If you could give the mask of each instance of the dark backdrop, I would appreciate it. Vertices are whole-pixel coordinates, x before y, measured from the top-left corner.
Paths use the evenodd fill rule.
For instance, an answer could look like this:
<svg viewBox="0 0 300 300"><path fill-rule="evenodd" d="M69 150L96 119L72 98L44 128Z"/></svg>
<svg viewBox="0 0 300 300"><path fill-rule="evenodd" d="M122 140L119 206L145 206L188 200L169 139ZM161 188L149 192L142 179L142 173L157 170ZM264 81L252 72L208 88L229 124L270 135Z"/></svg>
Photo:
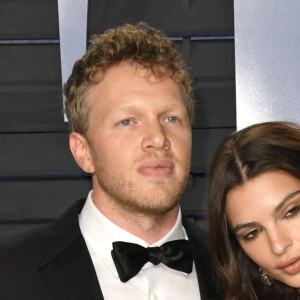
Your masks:
<svg viewBox="0 0 300 300"><path fill-rule="evenodd" d="M86 196L91 186L90 177L85 175L76 165L69 151L67 126L63 119L59 41L58 13L57 0L0 0L0 196L0 239L49 222L58 217L76 200ZM196 99L196 117L193 127L193 152L191 176L181 201L183 213L198 221L203 219L205 212L207 188L207 175L213 154L223 137L236 129L235 102L235 94L233 0L89 0L88 37L115 25L144 21L157 28L164 30L170 38L174 40L178 48L182 53L193 76Z"/></svg>

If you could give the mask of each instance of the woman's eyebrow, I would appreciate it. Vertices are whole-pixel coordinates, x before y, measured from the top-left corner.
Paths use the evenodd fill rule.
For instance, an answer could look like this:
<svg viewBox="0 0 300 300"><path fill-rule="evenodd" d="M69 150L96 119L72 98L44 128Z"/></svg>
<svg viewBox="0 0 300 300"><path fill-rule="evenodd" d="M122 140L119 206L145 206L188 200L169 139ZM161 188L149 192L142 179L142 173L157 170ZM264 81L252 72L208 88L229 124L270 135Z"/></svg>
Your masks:
<svg viewBox="0 0 300 300"><path fill-rule="evenodd" d="M235 234L240 230L244 228L252 227L254 226L258 226L258 223L256 222L248 222L250 223L240 224L237 225L232 229L234 234Z"/></svg>
<svg viewBox="0 0 300 300"><path fill-rule="evenodd" d="M284 197L280 203L276 206L274 210L274 214L278 213L279 210L280 212L280 210L286 203L287 202L293 198L300 193L300 190L297 190L293 192Z"/></svg>

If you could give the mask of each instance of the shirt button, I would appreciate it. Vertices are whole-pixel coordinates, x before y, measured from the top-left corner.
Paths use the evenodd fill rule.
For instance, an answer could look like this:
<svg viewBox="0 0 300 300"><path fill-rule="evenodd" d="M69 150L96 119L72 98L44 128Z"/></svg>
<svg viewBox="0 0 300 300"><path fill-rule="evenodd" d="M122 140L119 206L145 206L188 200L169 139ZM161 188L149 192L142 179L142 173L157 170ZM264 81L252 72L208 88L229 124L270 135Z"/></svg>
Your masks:
<svg viewBox="0 0 300 300"><path fill-rule="evenodd" d="M152 295L152 300L158 300L158 296L155 294Z"/></svg>

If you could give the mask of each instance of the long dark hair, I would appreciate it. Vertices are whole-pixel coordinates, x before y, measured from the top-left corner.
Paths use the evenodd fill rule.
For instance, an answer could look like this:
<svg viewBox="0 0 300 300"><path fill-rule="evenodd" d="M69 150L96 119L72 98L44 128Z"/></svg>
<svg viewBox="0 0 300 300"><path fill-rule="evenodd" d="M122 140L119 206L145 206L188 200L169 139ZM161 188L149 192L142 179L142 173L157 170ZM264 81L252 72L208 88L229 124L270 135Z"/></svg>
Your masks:
<svg viewBox="0 0 300 300"><path fill-rule="evenodd" d="M258 267L243 251L235 237L227 226L225 211L226 196L229 190L267 171L276 170L283 170L300 180L300 129L294 124L283 122L268 122L250 126L242 130L234 132L225 139L217 151L211 168L210 177L208 211L211 240L212 252L219 284L225 299L229 300L286 299L300 299L297 289L292 288L273 279L271 286L265 285L261 279Z"/></svg>

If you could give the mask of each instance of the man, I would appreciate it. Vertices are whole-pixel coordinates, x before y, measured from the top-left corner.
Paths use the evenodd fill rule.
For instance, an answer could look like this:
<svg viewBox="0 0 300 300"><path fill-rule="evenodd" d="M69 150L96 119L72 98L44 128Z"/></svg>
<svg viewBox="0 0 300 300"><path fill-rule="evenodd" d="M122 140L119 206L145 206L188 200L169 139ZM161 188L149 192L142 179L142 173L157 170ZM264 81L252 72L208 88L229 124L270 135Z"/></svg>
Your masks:
<svg viewBox="0 0 300 300"><path fill-rule="evenodd" d="M78 202L58 220L51 225L1 248L0 299L115 299L215 299L211 278L209 257L203 245L204 239L199 230L183 224L179 203L179 199L188 178L191 158L191 123L193 116L193 102L189 76L181 57L172 43L160 32L141 23L135 26L126 25L95 36L89 49L84 57L77 61L65 88L67 114L71 132L69 138L71 152L79 166L85 171L92 174L93 189L85 201Z"/></svg>

